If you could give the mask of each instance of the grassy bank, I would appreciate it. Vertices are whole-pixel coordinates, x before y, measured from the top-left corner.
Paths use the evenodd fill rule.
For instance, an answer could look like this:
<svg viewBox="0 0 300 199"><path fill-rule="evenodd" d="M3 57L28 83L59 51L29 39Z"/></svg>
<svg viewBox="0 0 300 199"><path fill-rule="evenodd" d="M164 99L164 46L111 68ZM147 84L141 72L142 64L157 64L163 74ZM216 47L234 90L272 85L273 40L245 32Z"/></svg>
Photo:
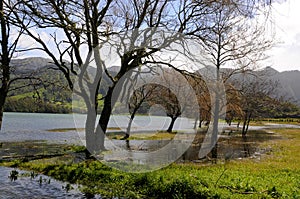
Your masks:
<svg viewBox="0 0 300 199"><path fill-rule="evenodd" d="M223 164L209 165L210 166L192 163L186 164L173 164L163 169L143 174L135 174L125 173L106 166L97 161L89 160L77 163L70 159L65 159L58 157L36 160L25 162L16 161L1 163L7 166L16 166L25 169L34 170L64 181L81 184L82 191L92 194L101 194L109 198L117 196L128 198L300 198L300 129L276 129L275 132L280 134L285 138L265 142L260 146L263 148L271 148L271 151L262 156L260 160L256 159L231 160Z"/></svg>

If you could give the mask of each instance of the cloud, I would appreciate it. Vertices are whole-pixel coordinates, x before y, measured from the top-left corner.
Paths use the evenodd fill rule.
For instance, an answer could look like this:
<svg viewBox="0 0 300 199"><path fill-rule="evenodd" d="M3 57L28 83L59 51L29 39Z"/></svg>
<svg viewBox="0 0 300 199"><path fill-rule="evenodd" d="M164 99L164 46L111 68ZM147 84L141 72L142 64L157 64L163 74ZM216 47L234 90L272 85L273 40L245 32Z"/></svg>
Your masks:
<svg viewBox="0 0 300 199"><path fill-rule="evenodd" d="M300 14L299 10L300 6L300 0L286 0L288 1L273 4L273 15L275 26L276 35L278 39L282 42L279 44L268 53L272 56L268 62L270 64L276 69L280 71L289 70L300 70Z"/></svg>

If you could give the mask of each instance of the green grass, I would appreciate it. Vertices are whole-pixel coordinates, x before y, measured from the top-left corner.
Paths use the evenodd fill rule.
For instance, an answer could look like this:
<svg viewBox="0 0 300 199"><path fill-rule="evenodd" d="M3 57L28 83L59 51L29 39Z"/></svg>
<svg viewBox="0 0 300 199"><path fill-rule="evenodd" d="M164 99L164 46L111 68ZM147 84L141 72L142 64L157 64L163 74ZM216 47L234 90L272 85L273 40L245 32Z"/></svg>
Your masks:
<svg viewBox="0 0 300 199"><path fill-rule="evenodd" d="M300 125L300 119L290 118L279 118L277 119L272 118L268 119L264 119L257 121L251 121L250 124L252 126L261 126L271 124L289 124Z"/></svg>
<svg viewBox="0 0 300 199"><path fill-rule="evenodd" d="M274 129L275 132L280 134L285 138L265 142L261 144L261 148L272 148L271 152L262 156L261 160L253 159L232 160L224 164L204 165L192 163L174 164L160 170L142 174L134 174L122 172L104 165L98 161L89 160L79 163L73 164L66 162L57 162L52 159L46 160L36 160L15 165L22 168L37 171L52 176L57 179L81 184L82 191L93 194L98 193L109 198L115 197L136 198L250 198L300 198L300 129Z"/></svg>
<svg viewBox="0 0 300 199"><path fill-rule="evenodd" d="M129 140L170 140L174 138L177 133L181 133L176 131L170 133L165 131L150 131L148 132L138 132L132 133L128 139ZM120 132L111 132L106 134L108 138L113 139L121 139L124 137L125 133L126 132L122 132L118 131Z"/></svg>

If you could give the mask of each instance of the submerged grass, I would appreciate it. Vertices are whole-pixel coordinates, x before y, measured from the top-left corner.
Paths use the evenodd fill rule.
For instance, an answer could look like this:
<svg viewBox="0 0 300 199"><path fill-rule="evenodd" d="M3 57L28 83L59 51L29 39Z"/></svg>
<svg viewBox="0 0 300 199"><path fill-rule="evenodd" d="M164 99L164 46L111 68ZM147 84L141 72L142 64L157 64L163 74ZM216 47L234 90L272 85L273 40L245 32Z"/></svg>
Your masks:
<svg viewBox="0 0 300 199"><path fill-rule="evenodd" d="M285 139L278 139L262 143L260 147L271 148L271 152L262 156L260 160L252 159L233 160L220 164L206 166L194 163L173 164L163 169L147 173L139 174L126 173L112 168L94 160L88 160L77 163L64 162L54 158L50 159L36 160L28 162L15 162L14 165L24 169L34 170L64 181L81 184L82 191L91 194L100 194L105 197L110 198L116 197L127 198L300 198L300 129L276 129L271 131L281 134Z"/></svg>
<svg viewBox="0 0 300 199"><path fill-rule="evenodd" d="M144 132L136 132L132 133L128 139L129 140L170 140L174 138L177 133L179 134L183 132L177 131L172 132L160 131L151 131L147 132L143 131ZM110 132L105 135L110 139L117 139L119 140L123 138L125 134L125 132Z"/></svg>

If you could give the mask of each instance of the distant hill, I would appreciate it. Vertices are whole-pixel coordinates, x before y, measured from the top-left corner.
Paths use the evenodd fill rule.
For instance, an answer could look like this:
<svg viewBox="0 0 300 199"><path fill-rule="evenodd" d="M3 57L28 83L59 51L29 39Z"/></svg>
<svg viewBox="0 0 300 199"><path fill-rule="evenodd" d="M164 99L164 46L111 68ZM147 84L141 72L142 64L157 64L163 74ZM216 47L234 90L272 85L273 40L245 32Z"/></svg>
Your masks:
<svg viewBox="0 0 300 199"><path fill-rule="evenodd" d="M12 78L19 77L34 77L34 80L22 80L14 82L11 87L5 108L5 111L24 112L39 112L62 113L68 113L72 112L72 91L70 90L66 80L62 73L58 70L56 65L54 65L51 59L49 59L38 57L31 57L29 58L11 60L11 70ZM101 83L100 93L104 95L110 80L106 75ZM90 67L89 69L89 73L94 74L97 69ZM116 67L109 73L115 74Z"/></svg>
<svg viewBox="0 0 300 199"><path fill-rule="evenodd" d="M286 71L279 73L278 73L273 77L276 78L281 82L281 83L283 91L284 92L286 93L287 97L291 97L299 106L300 104L300 71L296 70L294 71Z"/></svg>
<svg viewBox="0 0 300 199"><path fill-rule="evenodd" d="M33 58L17 59L11 60L12 70L11 72L13 77L30 75L34 75L34 77L42 79L44 84L38 84L34 87L25 85L29 84L28 80L21 81L17 82L12 85L13 91L10 92L5 109L5 111L41 112L57 112L68 113L72 111L72 92L68 87L67 83L61 72L56 70L50 69L48 68L57 68L50 59L38 57L31 57ZM300 71L289 71L279 72L270 67L263 69L254 73L264 73L268 74L268 77L275 81L278 80L282 86L280 90L281 94L287 98L291 98L296 103L300 106ZM215 69L211 67L201 68L199 71L203 76L209 77L213 76ZM106 76L104 76L104 81L101 85L100 93L105 95L105 87L109 86L110 79ZM113 76L117 73L118 69L119 68L115 66L108 69ZM224 68L222 72L230 73L233 69ZM92 67L89 72L94 73L96 72ZM144 75L148 76L151 74L146 74ZM13 89L19 87L21 89Z"/></svg>
<svg viewBox="0 0 300 199"><path fill-rule="evenodd" d="M13 82L5 107L5 111L22 112L38 112L61 113L67 113L71 112L72 92L68 88L67 82L63 76L59 71L48 68L53 68L56 66L52 64L50 59L48 59L37 57L33 57L31 58L19 59L15 59L11 61L11 70L12 78L27 77L23 80L20 80ZM33 77L33 79L28 79L28 77Z"/></svg>
<svg viewBox="0 0 300 199"><path fill-rule="evenodd" d="M275 82L278 82L279 92L279 96L283 96L287 99L296 104L300 105L300 71L297 70L280 72L271 67L267 67L263 69L256 71L252 71L251 74L257 75L264 75L265 77L270 79ZM210 78L215 77L215 68L213 67L205 67L201 69L198 72L203 75ZM222 70L221 68L221 73L228 74L234 71L232 70L234 69L227 68L223 68ZM237 74L232 77L236 79L237 79L241 78L242 74ZM252 75L248 74L248 78L251 78Z"/></svg>

